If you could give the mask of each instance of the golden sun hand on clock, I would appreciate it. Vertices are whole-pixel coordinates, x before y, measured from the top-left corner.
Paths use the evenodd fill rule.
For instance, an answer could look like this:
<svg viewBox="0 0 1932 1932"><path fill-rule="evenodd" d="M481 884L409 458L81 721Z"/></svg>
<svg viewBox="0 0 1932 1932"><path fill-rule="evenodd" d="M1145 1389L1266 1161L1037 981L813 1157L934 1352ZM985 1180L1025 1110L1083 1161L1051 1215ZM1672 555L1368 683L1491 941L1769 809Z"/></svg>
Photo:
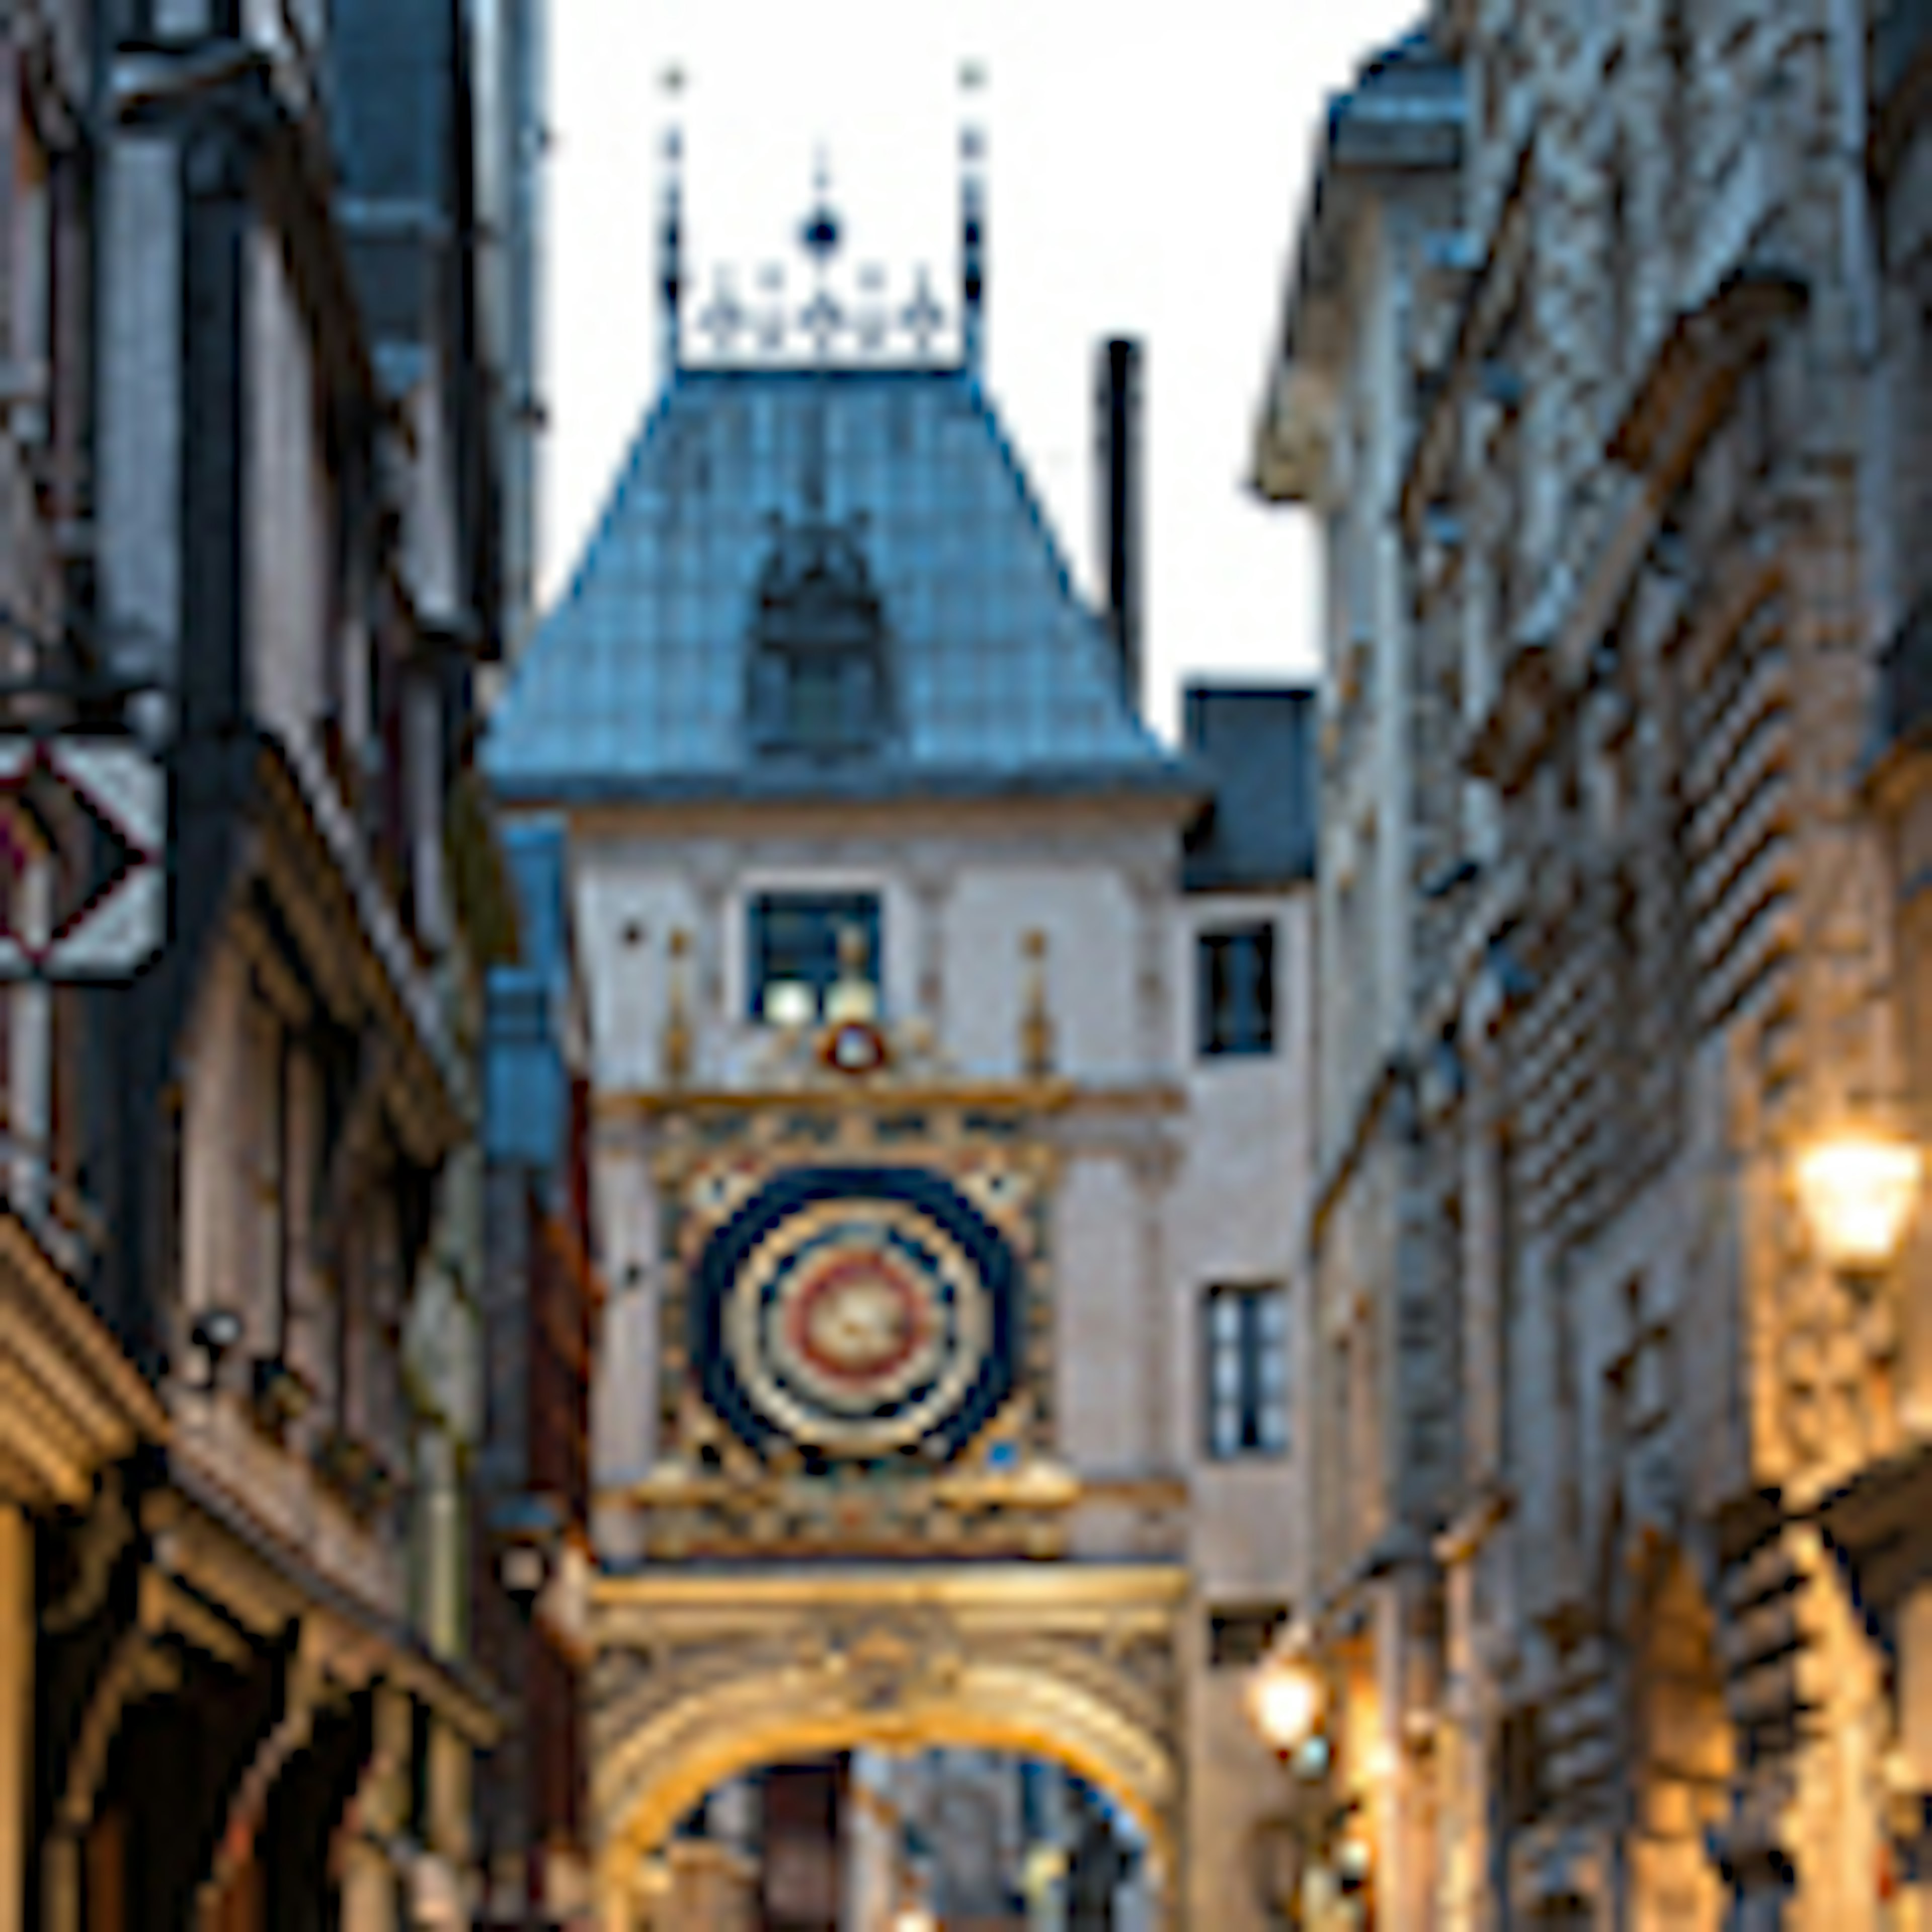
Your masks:
<svg viewBox="0 0 1932 1932"><path fill-rule="evenodd" d="M827 1358L854 1366L880 1360L892 1353L903 1339L906 1316L899 1297L884 1282L854 1282L824 1297L808 1319L811 1344Z"/></svg>

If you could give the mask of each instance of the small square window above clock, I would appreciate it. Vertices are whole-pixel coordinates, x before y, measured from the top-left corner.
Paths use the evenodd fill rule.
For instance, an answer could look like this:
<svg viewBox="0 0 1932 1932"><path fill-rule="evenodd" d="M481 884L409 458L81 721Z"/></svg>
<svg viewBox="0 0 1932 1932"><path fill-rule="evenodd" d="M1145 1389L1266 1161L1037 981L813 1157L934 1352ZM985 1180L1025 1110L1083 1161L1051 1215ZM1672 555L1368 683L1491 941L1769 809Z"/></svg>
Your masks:
<svg viewBox="0 0 1932 1932"><path fill-rule="evenodd" d="M773 892L755 894L748 902L748 1016L755 1022L778 1026L810 1025L830 1016L826 1001L842 976L842 944L864 983L876 994L880 977L881 918L879 898L874 892Z"/></svg>

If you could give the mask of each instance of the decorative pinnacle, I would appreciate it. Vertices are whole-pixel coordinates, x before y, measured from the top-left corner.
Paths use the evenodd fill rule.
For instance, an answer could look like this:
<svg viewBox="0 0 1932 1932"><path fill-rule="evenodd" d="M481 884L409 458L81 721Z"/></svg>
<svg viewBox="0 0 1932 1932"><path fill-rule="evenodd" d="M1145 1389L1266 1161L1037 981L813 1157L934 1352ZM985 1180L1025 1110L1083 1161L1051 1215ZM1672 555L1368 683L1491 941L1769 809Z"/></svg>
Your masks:
<svg viewBox="0 0 1932 1932"><path fill-rule="evenodd" d="M986 217L984 176L985 138L982 128L968 122L960 130L960 278L962 347L968 366L976 369L982 361L986 268ZM985 86L985 70L977 62L962 64L959 79L962 94L974 93Z"/></svg>
<svg viewBox="0 0 1932 1932"><path fill-rule="evenodd" d="M839 220L830 200L829 168L822 149L814 166L814 204L800 230L801 244L812 257L822 277L839 244L841 232Z"/></svg>
<svg viewBox="0 0 1932 1932"><path fill-rule="evenodd" d="M922 352L944 321L944 315L932 294L928 277L922 267L919 273L913 299L901 314L902 324L911 333L920 350Z"/></svg>
<svg viewBox="0 0 1932 1932"><path fill-rule="evenodd" d="M750 320L748 311L737 298L728 272L721 268L714 275L712 298L698 320L698 326L711 339L716 352L727 354Z"/></svg>
<svg viewBox="0 0 1932 1932"><path fill-rule="evenodd" d="M692 1063L693 1034L688 1007L687 963L691 949L690 934L682 928L676 928L668 937L669 963L667 1010L662 1034L661 1052L663 1075L666 1085L680 1086L688 1078Z"/></svg>
<svg viewBox="0 0 1932 1932"><path fill-rule="evenodd" d="M1052 1072L1054 1055L1054 1036L1046 982L1048 944L1046 933L1040 928L1030 928L1022 934L1021 949L1023 962L1022 1012L1020 1030L1021 1063L1024 1073L1029 1078L1043 1078Z"/></svg>
<svg viewBox="0 0 1932 1932"><path fill-rule="evenodd" d="M682 275L682 136L674 122L665 130L662 146L664 182L658 244L658 272L663 364L667 370L677 367L680 358L680 310ZM674 86L668 73L664 82L668 93L682 84L680 75Z"/></svg>

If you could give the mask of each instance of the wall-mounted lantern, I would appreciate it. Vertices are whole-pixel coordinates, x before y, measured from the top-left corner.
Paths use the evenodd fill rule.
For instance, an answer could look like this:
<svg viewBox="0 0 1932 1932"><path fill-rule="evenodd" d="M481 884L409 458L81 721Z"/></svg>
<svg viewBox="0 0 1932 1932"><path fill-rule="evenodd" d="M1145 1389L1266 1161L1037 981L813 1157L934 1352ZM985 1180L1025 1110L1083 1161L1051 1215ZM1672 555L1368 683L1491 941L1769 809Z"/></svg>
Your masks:
<svg viewBox="0 0 1932 1932"><path fill-rule="evenodd" d="M1792 1163L1792 1180L1808 1232L1817 1255L1849 1284L1868 1289L1894 1262L1916 1206L1923 1178L1922 1150L1910 1140L1871 1125L1856 1125L1823 1134L1799 1150Z"/></svg>
<svg viewBox="0 0 1932 1932"><path fill-rule="evenodd" d="M1318 1731L1325 1709L1325 1689L1320 1675L1301 1643L1292 1636L1271 1648L1256 1666L1247 1687L1248 1711L1256 1730L1271 1750L1284 1760L1292 1759Z"/></svg>

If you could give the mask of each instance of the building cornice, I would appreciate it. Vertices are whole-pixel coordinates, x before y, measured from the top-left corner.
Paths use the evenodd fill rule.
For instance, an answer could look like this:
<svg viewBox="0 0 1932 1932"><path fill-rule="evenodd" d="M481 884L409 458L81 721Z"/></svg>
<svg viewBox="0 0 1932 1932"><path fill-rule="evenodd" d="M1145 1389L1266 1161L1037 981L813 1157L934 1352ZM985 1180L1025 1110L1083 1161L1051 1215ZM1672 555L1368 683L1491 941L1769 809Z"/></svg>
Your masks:
<svg viewBox="0 0 1932 1932"><path fill-rule="evenodd" d="M167 1431L166 1416L154 1390L134 1368L112 1335L16 1215L0 1208L0 1498L33 1508L82 1505L91 1495L97 1472L128 1455L142 1440L162 1440Z"/></svg>

